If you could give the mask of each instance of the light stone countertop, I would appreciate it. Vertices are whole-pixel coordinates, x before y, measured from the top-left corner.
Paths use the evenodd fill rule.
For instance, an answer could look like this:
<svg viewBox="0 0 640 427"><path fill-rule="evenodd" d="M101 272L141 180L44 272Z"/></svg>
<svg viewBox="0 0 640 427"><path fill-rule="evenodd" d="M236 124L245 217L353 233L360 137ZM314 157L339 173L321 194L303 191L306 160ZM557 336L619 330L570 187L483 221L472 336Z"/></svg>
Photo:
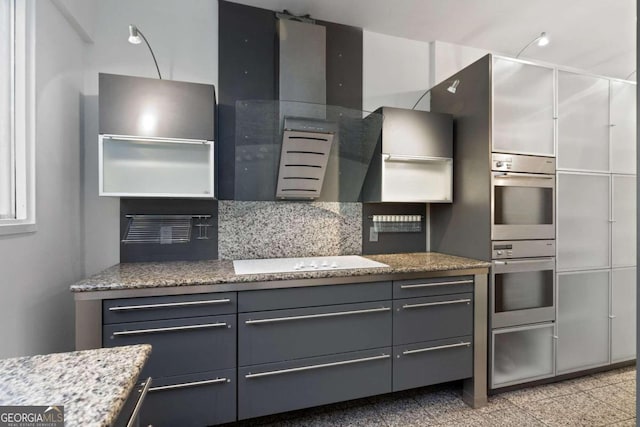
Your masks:
<svg viewBox="0 0 640 427"><path fill-rule="evenodd" d="M122 290L167 287L275 281L363 276L369 276L424 272L448 271L489 268L491 264L487 262L432 252L418 253L390 254L382 255L368 255L364 257L389 265L389 267L375 268L312 271L243 275L235 275L232 261L228 260L157 262L125 263L115 265L95 275L74 284L70 287L72 292L82 292Z"/></svg>
<svg viewBox="0 0 640 427"><path fill-rule="evenodd" d="M141 371L151 352L151 345L130 346L13 358L0 360L0 405L39 406L64 406L65 427L73 427L110 426L115 422L136 382Z"/></svg>

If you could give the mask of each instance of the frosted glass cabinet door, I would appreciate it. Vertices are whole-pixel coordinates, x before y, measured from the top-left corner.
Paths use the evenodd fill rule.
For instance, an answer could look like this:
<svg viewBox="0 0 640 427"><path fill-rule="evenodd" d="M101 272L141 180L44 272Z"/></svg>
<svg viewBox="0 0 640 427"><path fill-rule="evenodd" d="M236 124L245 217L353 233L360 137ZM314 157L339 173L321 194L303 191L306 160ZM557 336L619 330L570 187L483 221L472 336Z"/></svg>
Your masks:
<svg viewBox="0 0 640 427"><path fill-rule="evenodd" d="M555 156L554 143L554 72L552 68L528 64L500 58L493 58L493 151L530 154L549 156Z"/></svg>
<svg viewBox="0 0 640 427"><path fill-rule="evenodd" d="M636 85L615 81L611 81L611 141L611 169L612 173L617 173L636 174Z"/></svg>
<svg viewBox="0 0 640 427"><path fill-rule="evenodd" d="M522 327L518 327L494 330L492 334L491 388L502 387L554 376L554 323L547 323Z"/></svg>
<svg viewBox="0 0 640 427"><path fill-rule="evenodd" d="M557 246L558 250L557 265L557 270L577 270L587 268L605 268L609 267L610 228L609 223L609 209L610 175L576 174L559 172L557 180Z"/></svg>
<svg viewBox="0 0 640 427"><path fill-rule="evenodd" d="M594 171L609 171L609 80L595 77L567 72L558 71L558 157L557 168L576 169Z"/></svg>
<svg viewBox="0 0 640 427"><path fill-rule="evenodd" d="M625 175L612 175L613 182L612 213L612 267L627 266L634 266L636 263L636 177Z"/></svg>
<svg viewBox="0 0 640 427"><path fill-rule="evenodd" d="M616 269L612 270L611 307L612 320L611 321L611 363L634 359L636 354L636 268L630 268L628 269Z"/></svg>
<svg viewBox="0 0 640 427"><path fill-rule="evenodd" d="M609 271L596 271L594 272L584 272L559 274L557 280L558 304L557 327L558 336L557 345L557 374L561 374L607 364L609 360Z"/></svg>

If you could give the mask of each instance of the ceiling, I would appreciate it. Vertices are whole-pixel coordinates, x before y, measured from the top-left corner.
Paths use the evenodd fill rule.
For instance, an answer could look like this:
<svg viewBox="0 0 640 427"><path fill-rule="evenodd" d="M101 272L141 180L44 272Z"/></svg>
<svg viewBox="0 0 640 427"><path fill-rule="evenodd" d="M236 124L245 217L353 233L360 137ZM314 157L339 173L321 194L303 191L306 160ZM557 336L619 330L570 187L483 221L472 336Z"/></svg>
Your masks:
<svg viewBox="0 0 640 427"><path fill-rule="evenodd" d="M427 42L436 40L484 49L514 57L519 50L543 31L547 32L552 42L542 49L536 45L529 48L522 56L528 58L589 71L593 73L622 78L629 76L636 69L636 0L410 0L232 0L235 2L275 10L286 9L297 15L309 13L312 18L361 27L370 31ZM635 80L635 73L629 78Z"/></svg>

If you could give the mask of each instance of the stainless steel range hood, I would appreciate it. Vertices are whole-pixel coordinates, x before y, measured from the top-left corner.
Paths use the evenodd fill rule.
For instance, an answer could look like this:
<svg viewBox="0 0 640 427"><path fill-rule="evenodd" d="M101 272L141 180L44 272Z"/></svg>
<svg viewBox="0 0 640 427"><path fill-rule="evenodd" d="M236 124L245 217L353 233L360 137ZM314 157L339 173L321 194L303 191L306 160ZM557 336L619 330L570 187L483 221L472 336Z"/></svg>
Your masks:
<svg viewBox="0 0 640 427"><path fill-rule="evenodd" d="M326 121L326 110L309 104L308 111L299 111L299 104L295 113L287 110L286 104L282 104L280 112L282 127L282 144L276 194L277 199L314 199L320 196L337 127L333 124ZM282 18L278 20L279 49L279 100L294 101L326 105L326 27Z"/></svg>

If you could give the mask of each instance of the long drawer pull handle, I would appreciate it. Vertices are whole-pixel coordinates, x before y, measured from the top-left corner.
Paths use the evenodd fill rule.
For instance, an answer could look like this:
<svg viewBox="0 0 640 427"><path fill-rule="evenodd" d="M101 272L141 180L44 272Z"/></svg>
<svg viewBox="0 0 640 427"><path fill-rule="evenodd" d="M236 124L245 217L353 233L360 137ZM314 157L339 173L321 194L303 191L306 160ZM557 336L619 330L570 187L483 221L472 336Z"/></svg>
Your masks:
<svg viewBox="0 0 640 427"><path fill-rule="evenodd" d="M138 417L141 408L147 393L150 389L150 384L151 386L152 380L149 376L146 381L140 385L144 384L141 390L139 390L140 396L137 401L134 408L129 420L127 423L127 427L134 427L137 425Z"/></svg>
<svg viewBox="0 0 640 427"><path fill-rule="evenodd" d="M313 365L287 369L257 373L254 374L250 373L244 376L246 378L255 378L267 376L283 374L296 372L310 370L332 367L359 363L378 360L390 358L390 355L382 354L382 355L363 358L323 364Z"/></svg>
<svg viewBox="0 0 640 427"><path fill-rule="evenodd" d="M413 350L407 350L403 351L402 355L408 355L418 353L433 351L453 348L462 347L470 347L472 343L468 342L461 342L461 343L446 345L432 347Z"/></svg>
<svg viewBox="0 0 640 427"><path fill-rule="evenodd" d="M401 289L421 288L426 287L441 286L445 285L468 284L472 284L474 280L462 280L458 281L438 282L423 284L401 285Z"/></svg>
<svg viewBox="0 0 640 427"><path fill-rule="evenodd" d="M169 390L180 389L185 388L205 385L225 383L230 382L230 380L226 378L218 378L211 380L206 380L179 384L163 386L152 387L148 390L151 392Z"/></svg>
<svg viewBox="0 0 640 427"><path fill-rule="evenodd" d="M469 304L471 301L471 299L458 299L460 300L455 300L436 302L428 303L412 304L408 304L402 305L403 309L418 308L423 307L438 306L443 305L460 304L465 303Z"/></svg>
<svg viewBox="0 0 640 427"><path fill-rule="evenodd" d="M121 306L109 307L108 311L125 311L145 309L164 308L186 307L190 306L207 305L224 303L228 303L232 300L228 299L220 299L216 300L208 300L194 301L180 302L170 303L148 304L143 305Z"/></svg>
<svg viewBox="0 0 640 427"><path fill-rule="evenodd" d="M294 316L277 318L260 319L254 320L248 320L244 322L247 324L258 324L280 322L285 321L298 320L319 318L332 317L351 315L370 313L389 311L392 309L389 307L381 307L379 308L339 312L325 313L309 315Z"/></svg>
<svg viewBox="0 0 640 427"><path fill-rule="evenodd" d="M220 323L204 324L195 325L174 327L156 328L135 330L125 331L121 331L113 332L112 336L136 335L153 333L170 332L175 331L190 330L223 327L227 326L227 322L218 322Z"/></svg>

